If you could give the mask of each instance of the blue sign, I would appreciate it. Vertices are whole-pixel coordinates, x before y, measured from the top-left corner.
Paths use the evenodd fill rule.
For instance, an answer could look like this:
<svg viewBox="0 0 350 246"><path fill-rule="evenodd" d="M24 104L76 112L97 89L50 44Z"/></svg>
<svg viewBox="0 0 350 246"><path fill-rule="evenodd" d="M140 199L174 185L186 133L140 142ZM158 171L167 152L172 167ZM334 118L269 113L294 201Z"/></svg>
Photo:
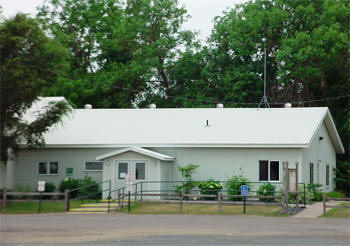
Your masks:
<svg viewBox="0 0 350 246"><path fill-rule="evenodd" d="M248 194L248 186L246 185L241 185L241 196L247 196Z"/></svg>

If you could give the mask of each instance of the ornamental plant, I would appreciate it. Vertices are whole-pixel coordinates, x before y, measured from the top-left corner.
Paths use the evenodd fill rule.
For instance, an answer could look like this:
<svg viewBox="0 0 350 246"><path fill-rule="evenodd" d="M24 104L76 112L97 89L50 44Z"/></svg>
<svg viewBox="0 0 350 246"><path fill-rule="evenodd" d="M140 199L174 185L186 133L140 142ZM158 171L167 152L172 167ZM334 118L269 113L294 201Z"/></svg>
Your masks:
<svg viewBox="0 0 350 246"><path fill-rule="evenodd" d="M211 178L206 181L202 181L198 186L200 189L200 194L203 195L217 195L219 191L221 191L223 188L219 181L216 181ZM217 198L213 197L207 197L203 199L210 200L214 200Z"/></svg>
<svg viewBox="0 0 350 246"><path fill-rule="evenodd" d="M179 166L178 169L181 173L182 176L185 181L186 182L182 184L175 187L175 192L178 193L182 190L186 193L184 194L189 194L191 189L192 189L198 185L197 183L193 181L192 176L196 171L196 169L200 166L198 165L193 164L189 164L183 167Z"/></svg>
<svg viewBox="0 0 350 246"><path fill-rule="evenodd" d="M230 178L228 180L226 184L227 189L227 193L230 195L240 195L241 193L241 185L247 185L249 190L251 189L251 185L249 179L245 178L243 175L242 169L240 167L241 174L237 176L238 175L234 175ZM234 198L230 198L230 200L237 201L241 201L242 199L243 198L235 197Z"/></svg>
<svg viewBox="0 0 350 246"><path fill-rule="evenodd" d="M262 196L274 196L276 192L275 193L275 189L276 187L270 183L267 183L260 186L257 192L257 195ZM273 198L259 198L260 201L267 202L272 202L276 200Z"/></svg>

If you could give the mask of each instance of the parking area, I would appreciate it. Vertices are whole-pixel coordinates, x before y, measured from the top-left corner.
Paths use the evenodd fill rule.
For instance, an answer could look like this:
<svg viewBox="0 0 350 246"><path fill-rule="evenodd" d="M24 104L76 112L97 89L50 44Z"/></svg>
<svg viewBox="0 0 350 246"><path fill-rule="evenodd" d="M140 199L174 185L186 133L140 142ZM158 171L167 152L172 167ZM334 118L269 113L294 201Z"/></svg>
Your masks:
<svg viewBox="0 0 350 246"><path fill-rule="evenodd" d="M1 229L1 245L127 245L319 245L349 245L350 219L336 219L320 218L308 219L304 218L248 216L204 215L143 215L113 214L56 214L0 215Z"/></svg>

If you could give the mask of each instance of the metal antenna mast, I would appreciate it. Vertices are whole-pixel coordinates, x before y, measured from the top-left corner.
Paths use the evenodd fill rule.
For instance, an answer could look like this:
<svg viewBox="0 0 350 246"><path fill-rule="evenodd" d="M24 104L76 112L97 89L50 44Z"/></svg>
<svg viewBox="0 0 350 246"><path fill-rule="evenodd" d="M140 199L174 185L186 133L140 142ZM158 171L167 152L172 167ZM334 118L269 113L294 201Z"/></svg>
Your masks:
<svg viewBox="0 0 350 246"><path fill-rule="evenodd" d="M265 107L266 108L270 108L270 107L266 94L266 49L265 47L264 58L264 94L258 106L259 109L263 103Z"/></svg>

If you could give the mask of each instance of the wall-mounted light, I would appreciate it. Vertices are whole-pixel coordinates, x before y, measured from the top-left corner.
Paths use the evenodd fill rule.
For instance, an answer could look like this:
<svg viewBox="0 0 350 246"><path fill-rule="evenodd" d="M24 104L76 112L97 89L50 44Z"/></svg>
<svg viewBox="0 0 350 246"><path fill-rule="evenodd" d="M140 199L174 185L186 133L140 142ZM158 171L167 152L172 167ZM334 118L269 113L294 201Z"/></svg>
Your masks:
<svg viewBox="0 0 350 246"><path fill-rule="evenodd" d="M110 162L108 161L106 161L106 165L109 166L110 164Z"/></svg>
<svg viewBox="0 0 350 246"><path fill-rule="evenodd" d="M153 161L153 165L156 166L156 161Z"/></svg>

